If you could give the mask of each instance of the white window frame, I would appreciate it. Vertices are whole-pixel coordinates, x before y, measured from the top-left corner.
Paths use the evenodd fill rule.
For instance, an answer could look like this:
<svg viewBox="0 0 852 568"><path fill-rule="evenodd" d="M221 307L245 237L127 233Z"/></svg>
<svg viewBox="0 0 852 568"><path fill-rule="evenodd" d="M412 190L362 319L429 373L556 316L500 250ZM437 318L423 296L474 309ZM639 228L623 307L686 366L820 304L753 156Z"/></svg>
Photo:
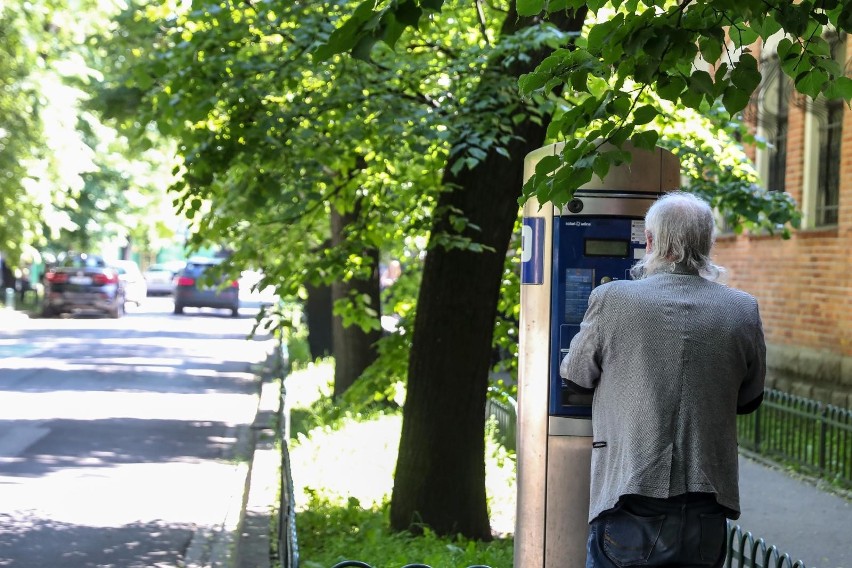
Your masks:
<svg viewBox="0 0 852 568"><path fill-rule="evenodd" d="M808 100L804 126L804 143L802 191L802 229L828 228L836 226L835 224L818 224L817 215L817 208L819 193L819 171L821 163L820 150L820 120L817 113L825 114L827 119L826 101L821 97L816 100ZM842 64L846 59L846 39L844 38L838 48L835 57ZM842 149L839 155L842 161Z"/></svg>
<svg viewBox="0 0 852 568"><path fill-rule="evenodd" d="M769 132L761 116L765 114L768 108L777 113L778 107L778 95L777 82L786 78L779 66L774 80L762 86L764 90L759 101L758 116L756 127L756 137L769 142ZM771 149L764 147L759 147L755 153L755 167L763 186L768 187L770 177ZM777 54L777 47L784 34L780 32L767 39L761 51L761 59L765 61L770 59ZM788 117L789 115L789 102L788 104ZM785 192L787 185L785 180Z"/></svg>

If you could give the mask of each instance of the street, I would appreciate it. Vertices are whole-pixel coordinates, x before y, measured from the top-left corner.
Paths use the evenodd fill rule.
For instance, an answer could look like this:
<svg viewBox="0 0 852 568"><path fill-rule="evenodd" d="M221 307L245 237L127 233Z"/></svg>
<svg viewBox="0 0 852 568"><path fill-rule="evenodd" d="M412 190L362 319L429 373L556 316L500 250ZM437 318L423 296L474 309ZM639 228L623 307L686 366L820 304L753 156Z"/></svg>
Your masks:
<svg viewBox="0 0 852 568"><path fill-rule="evenodd" d="M238 444L255 416L258 389L257 366L272 348L272 341L265 337L247 341L257 309L243 308L238 318L212 310L189 311L183 316L173 315L170 298L149 298L139 307L129 306L126 315L119 319L81 317L25 320L17 329L0 326L0 567L183 567L211 533L231 522L241 479L245 479L245 457Z"/></svg>

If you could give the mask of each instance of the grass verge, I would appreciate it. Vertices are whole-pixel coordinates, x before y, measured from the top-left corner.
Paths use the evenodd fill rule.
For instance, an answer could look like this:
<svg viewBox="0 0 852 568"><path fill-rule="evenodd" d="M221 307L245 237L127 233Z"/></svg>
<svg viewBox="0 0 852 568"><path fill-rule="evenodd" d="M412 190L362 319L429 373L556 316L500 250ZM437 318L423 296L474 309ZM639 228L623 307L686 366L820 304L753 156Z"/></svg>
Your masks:
<svg viewBox="0 0 852 568"><path fill-rule="evenodd" d="M513 537L515 498L515 456L494 441L493 431L489 431L487 442L486 481L492 525L496 538L488 544L457 538L440 537L428 531L421 537L389 531L388 509L402 420L399 411L376 412L370 415L346 415L327 422L315 409L323 407L318 402L329 396L333 367L324 362L292 373L285 382L287 406L293 419L289 444L301 565L307 568L328 568L344 560L359 560L377 568L394 568L416 562L439 568L457 568L475 565L486 565L492 568L510 568L513 562Z"/></svg>

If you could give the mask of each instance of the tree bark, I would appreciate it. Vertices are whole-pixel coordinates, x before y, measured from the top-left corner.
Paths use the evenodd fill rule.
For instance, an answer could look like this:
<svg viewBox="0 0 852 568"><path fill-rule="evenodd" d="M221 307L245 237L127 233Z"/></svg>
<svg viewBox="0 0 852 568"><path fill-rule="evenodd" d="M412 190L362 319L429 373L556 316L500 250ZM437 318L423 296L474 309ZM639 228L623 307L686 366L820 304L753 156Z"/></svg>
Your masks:
<svg viewBox="0 0 852 568"><path fill-rule="evenodd" d="M332 323L332 342L335 362L334 385L333 394L335 398L341 396L360 376L366 368L374 362L377 356L376 343L381 336L381 329L366 331L355 324L345 328L340 316L334 316ZM369 296L371 306L380 314L380 294L378 268L379 258L379 250L373 247L362 250L362 256L369 259L373 268L370 278L336 282L332 284L332 304L339 299L348 298L353 290ZM344 241L346 228L358 219L359 209L357 205L354 211L342 214L332 208L331 223L333 246L338 246Z"/></svg>
<svg viewBox="0 0 852 568"><path fill-rule="evenodd" d="M539 125L529 119L515 126L514 134L520 138L509 146L510 160L493 151L473 169L465 169L454 176L447 166L443 181L459 189L441 194L437 210L459 209L480 231L466 234L494 250L478 253L466 250L433 249L427 254L419 296L408 373L408 384L401 439L391 504L391 526L398 530L417 530L420 523L443 535L461 534L471 539L488 540L492 538L486 503L484 455L485 406L492 351L492 339L504 263L514 225L519 213L518 199L522 185L524 155L544 144L547 121ZM576 14L554 14L550 20L565 30L580 30L586 10ZM516 77L532 70L548 53L530 53L530 58L504 71ZM505 36L534 23L509 12L502 31ZM433 235L450 230L449 220L443 215L433 219Z"/></svg>
<svg viewBox="0 0 852 568"><path fill-rule="evenodd" d="M304 309L308 332L308 344L311 358L315 359L331 355L333 351L332 330L333 315L332 310L332 299L331 286L305 284L307 295Z"/></svg>

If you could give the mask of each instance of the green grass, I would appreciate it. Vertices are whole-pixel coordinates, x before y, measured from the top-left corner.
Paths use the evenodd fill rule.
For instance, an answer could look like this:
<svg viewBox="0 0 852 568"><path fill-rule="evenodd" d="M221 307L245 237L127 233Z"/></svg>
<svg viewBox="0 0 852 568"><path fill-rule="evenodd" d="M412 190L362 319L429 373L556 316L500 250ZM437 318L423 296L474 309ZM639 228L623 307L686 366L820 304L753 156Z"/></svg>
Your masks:
<svg viewBox="0 0 852 568"><path fill-rule="evenodd" d="M515 456L495 442L493 432L489 432L486 462L486 479L492 527L497 538L491 543L472 542L464 539L439 537L428 531L421 537L389 531L388 510L402 419L399 412L387 411L358 416L334 414L333 420L324 420L324 399L328 399L333 368L327 361L293 372L285 382L287 404L291 417L290 459L297 513L296 519L301 565L310 568L328 568L343 560L359 560L378 568L394 568L416 562L428 564L434 568L458 568L478 564L499 568L512 567L515 496Z"/></svg>

